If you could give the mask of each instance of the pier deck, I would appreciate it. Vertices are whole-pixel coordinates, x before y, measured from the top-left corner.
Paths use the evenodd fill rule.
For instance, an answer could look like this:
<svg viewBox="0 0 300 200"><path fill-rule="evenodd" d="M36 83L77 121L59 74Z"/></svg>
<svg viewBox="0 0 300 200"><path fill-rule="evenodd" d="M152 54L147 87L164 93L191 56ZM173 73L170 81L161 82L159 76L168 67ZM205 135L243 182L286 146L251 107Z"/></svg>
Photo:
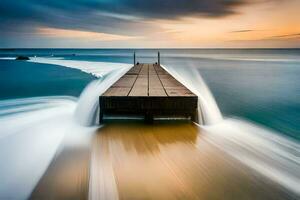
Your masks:
<svg viewBox="0 0 300 200"><path fill-rule="evenodd" d="M181 117L190 118L194 121L196 120L197 112L197 103L198 99L196 95L179 82L158 64L136 64L123 76L105 92L100 97L100 122L103 122L103 118L106 116L144 116L147 121L152 121L154 117Z"/></svg>

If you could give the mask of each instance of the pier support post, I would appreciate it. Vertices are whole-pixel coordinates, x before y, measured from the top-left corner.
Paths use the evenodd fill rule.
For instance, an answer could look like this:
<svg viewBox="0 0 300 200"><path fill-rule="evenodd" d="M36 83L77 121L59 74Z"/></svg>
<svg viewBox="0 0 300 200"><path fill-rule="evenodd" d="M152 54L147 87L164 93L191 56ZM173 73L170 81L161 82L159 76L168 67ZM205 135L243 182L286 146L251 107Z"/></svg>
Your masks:
<svg viewBox="0 0 300 200"><path fill-rule="evenodd" d="M100 111L99 118L99 124L102 124L103 122L103 112Z"/></svg>
<svg viewBox="0 0 300 200"><path fill-rule="evenodd" d="M160 66L160 52L158 50L158 66Z"/></svg>
<svg viewBox="0 0 300 200"><path fill-rule="evenodd" d="M153 123L153 114L148 113L146 114L144 119L146 123L151 124Z"/></svg>
<svg viewBox="0 0 300 200"><path fill-rule="evenodd" d="M134 51L134 63L133 63L135 66L136 62L136 55Z"/></svg>
<svg viewBox="0 0 300 200"><path fill-rule="evenodd" d="M103 117L104 115L103 110L104 106L103 101L103 97L102 99L100 95L99 100L99 124L102 124L103 122Z"/></svg>
<svg viewBox="0 0 300 200"><path fill-rule="evenodd" d="M191 114L191 121L198 123L199 123L198 109L197 109L192 113Z"/></svg>

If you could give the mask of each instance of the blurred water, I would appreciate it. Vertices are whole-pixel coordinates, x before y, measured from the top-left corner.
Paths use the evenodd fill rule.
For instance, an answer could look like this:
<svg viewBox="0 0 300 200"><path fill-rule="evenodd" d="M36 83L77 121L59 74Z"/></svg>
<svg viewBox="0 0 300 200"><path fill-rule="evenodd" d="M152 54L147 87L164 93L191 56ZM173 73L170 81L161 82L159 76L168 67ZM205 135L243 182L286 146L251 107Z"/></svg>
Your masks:
<svg viewBox="0 0 300 200"><path fill-rule="evenodd" d="M198 95L204 120L211 126L202 127L208 132L205 138L219 148L265 176L297 194L300 192L297 186L300 178L298 173L299 169L300 111L300 82L298 77L300 73L300 51L287 49L277 50L217 50L165 49L160 51L162 56L161 62L166 69ZM35 50L29 49L25 50L1 50L0 54L4 59L0 59L0 94L2 99L10 99L18 97L24 97L67 94L78 97L86 84L94 79L93 75L101 78L93 82L84 91L76 104L77 108L70 112L68 120L73 116L85 125L91 125L97 115L97 98L104 90L126 71L132 62L132 56L133 50L95 50L51 49ZM1 135L12 135L23 129L22 123L27 118L26 114L30 114L28 119L35 119L27 124L29 133L32 129L36 133L35 118L30 117L33 111L41 112L45 108L57 105L50 101L45 104L39 100L21 100L19 105L15 100L1 101L0 118L4 123L1 129ZM156 50L150 49L148 50L137 50L138 62L156 62ZM36 63L21 61L7 60L7 57L13 57L19 54L33 56L44 56L31 59ZM12 116L12 120L21 115L21 123L10 129L5 123L6 116ZM50 124L56 124L59 118L50 119ZM237 120L231 118L241 118L245 120ZM54 151L50 151L49 159ZM29 189L23 188L25 193ZM203 82L202 77L208 86ZM40 170L45 169L45 165ZM4 184L4 188L9 184Z"/></svg>
<svg viewBox="0 0 300 200"><path fill-rule="evenodd" d="M58 96L56 97L41 97L12 100L6 100L0 101L0 159L1 163L0 168L0 199L26 199L29 195L42 176L55 155L67 129L72 125L72 117L76 104L73 98L68 97Z"/></svg>
<svg viewBox="0 0 300 200"><path fill-rule="evenodd" d="M168 67L183 71L187 68L193 68L199 71L213 94L222 113L226 117L237 117L247 119L273 129L296 139L300 141L300 80L298 77L300 73L300 49L161 49L161 63ZM45 65L41 65L22 62L6 61L0 60L0 98L6 98L30 96L57 95L66 95L79 96L83 88L92 78L83 73L78 73L74 70ZM9 57L18 55L43 56L68 60L99 62L118 62L131 64L133 61L132 55L135 50L137 53L137 60L141 62L156 62L157 49L36 49L13 49L11 50L0 50L0 56L5 57ZM199 87L199 83L194 83L194 87ZM75 78L71 73L76 74Z"/></svg>

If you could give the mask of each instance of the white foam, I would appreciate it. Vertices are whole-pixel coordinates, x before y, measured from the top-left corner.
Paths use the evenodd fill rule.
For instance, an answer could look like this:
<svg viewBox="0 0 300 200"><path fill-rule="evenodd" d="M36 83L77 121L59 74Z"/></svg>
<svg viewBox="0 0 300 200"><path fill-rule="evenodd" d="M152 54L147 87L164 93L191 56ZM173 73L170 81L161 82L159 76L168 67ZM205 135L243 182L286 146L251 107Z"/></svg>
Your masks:
<svg viewBox="0 0 300 200"><path fill-rule="evenodd" d="M15 57L0 57L0 60L15 60L17 58Z"/></svg>
<svg viewBox="0 0 300 200"><path fill-rule="evenodd" d="M242 120L232 119L223 119L222 115L210 91L203 80L199 72L195 70L195 66L191 66L188 64L184 67L163 66L166 70L187 87L199 97L199 107L202 112L203 121L205 126L201 126L207 133L200 139L206 139L223 151L227 152L227 153L264 176L292 191L300 195L300 173L300 147L299 143L274 132Z"/></svg>
<svg viewBox="0 0 300 200"><path fill-rule="evenodd" d="M12 100L0 101L0 110L3 114L0 118L0 181L0 199L27 199L35 186L49 165L54 156L61 141L64 136L66 131L72 123L72 116L77 103L69 98L61 97L44 97L42 98L35 98ZM10 110L15 107L18 109Z"/></svg>
<svg viewBox="0 0 300 200"><path fill-rule="evenodd" d="M94 81L87 86L80 96L77 108L75 113L75 117L76 121L85 126L89 126L94 125L98 123L99 110L99 96L103 93L115 82L121 77L129 70L131 66L127 66L117 70L114 70L104 76L98 80Z"/></svg>
<svg viewBox="0 0 300 200"><path fill-rule="evenodd" d="M173 76L179 81L183 84L195 94L198 96L198 105L199 123L202 124L214 124L220 122L223 118L221 113L214 98L206 84L202 78L199 72L194 67L187 64L188 65L183 68L170 66L161 66L165 69Z"/></svg>
<svg viewBox="0 0 300 200"><path fill-rule="evenodd" d="M131 64L118 63L98 62L84 61L70 60L66 60L62 58L51 58L35 57L31 57L29 61L30 62L58 65L70 68L78 69L86 73L88 73L93 75L99 78L105 75L114 70L119 70L125 67L132 66Z"/></svg>
<svg viewBox="0 0 300 200"><path fill-rule="evenodd" d="M202 112L203 122L212 126L202 126L207 133L205 138L222 150L226 152L242 162L270 179L299 194L300 190L298 186L300 182L300 156L299 143L257 126L250 123L239 120L228 119L224 120L214 99L195 67L187 65L185 68L174 68L170 66L165 67L173 76L184 84L192 91L199 96L200 107ZM7 109L2 111L0 103L0 115L4 115L6 120L5 124L0 125L5 134L0 137L0 160L6 162L13 166L12 169L6 167L10 165L0 165L0 180L8 180L0 183L0 195L13 193L16 187L20 187L20 196L26 196L29 190L37 181L42 172L49 163L60 140L60 136L72 115L71 110L75 111L75 106L68 111L68 106L58 106L50 100L44 104L39 101L35 101L33 105L29 102L26 102L26 106L13 108L14 104L9 101L1 105ZM100 78L100 79L91 83L84 91L81 96L77 107L75 117L81 124L89 125L94 124L98 115L98 97L103 92L129 69L131 65L125 64L79 61L72 61L54 58L36 58L31 61L33 62L53 64L79 69L87 73L91 73ZM39 169L32 175L33 172L28 172L30 167L35 167L36 163L38 159L42 159L37 164ZM50 134L49 130L53 131L51 127L56 127L60 130L55 130L56 134ZM5 173L13 173L17 172L19 173L9 178ZM28 182L25 189L19 184L25 184L26 177ZM51 144L44 142L47 140L52 141ZM25 173L29 173L32 177L27 177ZM44 153L42 158L37 157ZM21 164L26 161L25 167ZM65 118L63 110L67 111L66 112ZM11 141L3 140L12 138ZM28 152L23 150L28 147ZM21 111L28 114L20 114ZM19 146L21 140L24 142ZM5 155L10 155L9 158ZM40 151L33 151L36 149Z"/></svg>
<svg viewBox="0 0 300 200"><path fill-rule="evenodd" d="M82 93L80 97L77 109L74 118L82 125L89 126L97 124L97 118L99 115L99 96L104 92L115 82L129 70L132 64L117 63L99 62L82 61L72 60L66 60L63 58L55 58L35 57L31 57L29 62L57 65L70 68L77 69L82 71L94 75L100 79L94 81L90 83Z"/></svg>
<svg viewBox="0 0 300 200"><path fill-rule="evenodd" d="M132 64L117 63L97 62L82 61L70 60L65 60L61 58L44 58L36 57L29 60L32 62L58 65L66 67L78 69L84 72L92 74L100 79L92 82L87 86L80 96L77 108L74 116L77 122L85 126L89 126L97 124L97 118L99 115L99 96L104 92L115 82L129 70L132 66Z"/></svg>
<svg viewBox="0 0 300 200"><path fill-rule="evenodd" d="M202 127L207 131L206 138L222 150L228 153L246 165L267 177L299 195L300 191L299 185L300 183L300 147L299 143L278 134L274 132L245 121L234 119L227 119L217 125Z"/></svg>
<svg viewBox="0 0 300 200"><path fill-rule="evenodd" d="M249 54L245 55L240 54L218 54L214 53L210 54L201 53L197 54L188 53L178 54L173 54L167 53L163 55L166 57L185 58L196 58L203 59L218 60L237 61L246 61L265 62L300 62L300 57L298 56L284 56L276 55L278 56L273 58L271 57L269 56L271 55L263 56L260 54L252 55L252 57L249 57Z"/></svg>

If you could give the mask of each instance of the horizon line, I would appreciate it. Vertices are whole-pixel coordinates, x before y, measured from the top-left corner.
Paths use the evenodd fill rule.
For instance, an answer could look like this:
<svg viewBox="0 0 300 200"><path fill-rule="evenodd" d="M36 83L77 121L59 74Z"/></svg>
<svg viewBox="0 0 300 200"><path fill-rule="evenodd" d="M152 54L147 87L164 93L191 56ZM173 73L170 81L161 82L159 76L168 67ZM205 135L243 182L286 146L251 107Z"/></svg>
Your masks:
<svg viewBox="0 0 300 200"><path fill-rule="evenodd" d="M150 50L163 49L161 50L168 49L189 49L193 50L193 49L197 50L206 49L248 49L266 49L264 50L271 49L300 49L300 47L173 47L160 47L162 48L150 47L152 48L147 47L143 48L139 47L135 48L131 47L102 47L98 48L88 47L75 47L71 48L67 47L66 48L62 47L8 47L6 48L0 48L0 50L10 50L29 49L62 49L69 50L73 49L92 50L114 50L112 49L120 50L124 49L125 50L133 49L134 50Z"/></svg>

